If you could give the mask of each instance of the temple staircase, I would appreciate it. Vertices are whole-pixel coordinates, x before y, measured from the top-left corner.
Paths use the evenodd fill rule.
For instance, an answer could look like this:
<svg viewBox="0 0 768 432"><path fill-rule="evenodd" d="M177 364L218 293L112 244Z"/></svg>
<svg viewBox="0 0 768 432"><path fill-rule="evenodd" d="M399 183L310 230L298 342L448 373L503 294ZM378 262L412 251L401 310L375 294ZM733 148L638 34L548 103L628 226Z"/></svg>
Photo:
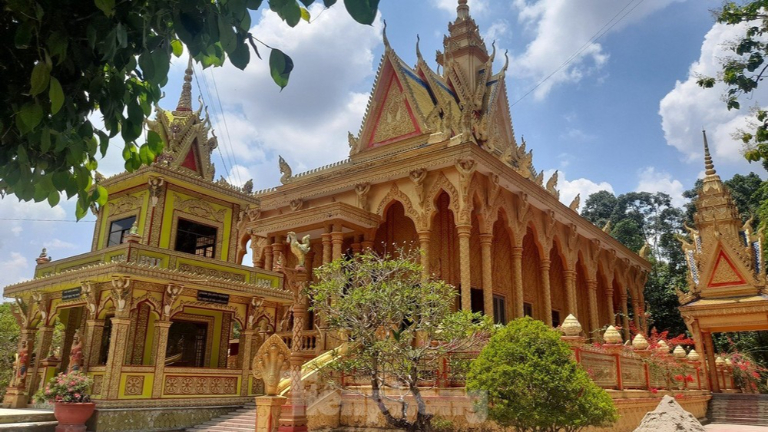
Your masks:
<svg viewBox="0 0 768 432"><path fill-rule="evenodd" d="M220 416L200 425L187 429L187 432L201 432L205 431L216 432L255 432L256 407L254 402L253 404L248 404L230 413Z"/></svg>
<svg viewBox="0 0 768 432"><path fill-rule="evenodd" d="M712 398L709 403L708 418L713 423L719 423L740 424L758 426L768 426L768 395L762 394L731 394L713 393Z"/></svg>
<svg viewBox="0 0 768 432"><path fill-rule="evenodd" d="M187 429L187 432L255 432L256 407L254 402L232 412L218 417L192 428ZM305 363L302 367L302 382L304 386L308 405L312 406L318 398L317 391L309 391L317 384L318 371L332 362L347 352L349 346L345 343L336 349L328 351ZM278 394L290 398L290 378L285 378L278 384ZM320 395L321 398L326 395Z"/></svg>

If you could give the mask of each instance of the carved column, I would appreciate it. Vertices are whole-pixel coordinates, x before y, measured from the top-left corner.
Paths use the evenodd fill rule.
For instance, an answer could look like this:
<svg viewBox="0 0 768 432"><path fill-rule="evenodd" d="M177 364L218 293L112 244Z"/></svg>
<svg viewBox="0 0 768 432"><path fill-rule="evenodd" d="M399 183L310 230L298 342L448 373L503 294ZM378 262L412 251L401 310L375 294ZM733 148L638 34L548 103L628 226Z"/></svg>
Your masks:
<svg viewBox="0 0 768 432"><path fill-rule="evenodd" d="M69 364L69 355L75 331L79 328L81 320L81 308L69 308L68 313L67 320L65 324L65 329L64 336L62 340L61 355L61 371L67 371Z"/></svg>
<svg viewBox="0 0 768 432"><path fill-rule="evenodd" d="M169 330L172 323L169 321L163 320L159 320L155 323L154 354L154 359L155 363L153 387L152 392L152 398L159 398L162 396L164 385L164 372Z"/></svg>
<svg viewBox="0 0 768 432"><path fill-rule="evenodd" d="M457 230L459 241L460 269L461 293L461 309L465 311L471 311L471 278L470 247L471 225L457 225Z"/></svg>
<svg viewBox="0 0 768 432"><path fill-rule="evenodd" d="M275 236L274 239L275 240L272 246L272 255L273 271L279 262L284 266L286 265L286 258L284 254L285 246L285 240L283 236Z"/></svg>
<svg viewBox="0 0 768 432"><path fill-rule="evenodd" d="M39 329L40 333L40 344L37 346L35 351L36 355L36 359L34 365L31 369L30 375L32 380L28 380L29 384L28 389L30 395L34 395L40 385L40 378L38 375L40 368L40 363L46 358L47 358L50 351L54 330L54 326L46 326Z"/></svg>
<svg viewBox="0 0 768 432"><path fill-rule="evenodd" d="M540 272L543 292L544 312L544 321L548 326L552 326L552 303L551 298L550 275L550 269L551 263L549 259L542 259L540 262ZM548 256L548 250L545 255Z"/></svg>
<svg viewBox="0 0 768 432"><path fill-rule="evenodd" d="M579 315L576 298L576 270L564 270L564 276L566 292L566 303L567 311L566 315L571 314L578 319Z"/></svg>
<svg viewBox="0 0 768 432"><path fill-rule="evenodd" d="M326 232L321 235L322 247L323 265L332 261L332 239L331 228L326 228Z"/></svg>
<svg viewBox="0 0 768 432"><path fill-rule="evenodd" d="M640 280L640 284L637 288L638 292L640 313L640 322L642 331L647 333L648 329L647 318L646 320L645 312L646 308L644 298L644 289L647 277L647 273L644 272Z"/></svg>
<svg viewBox="0 0 768 432"><path fill-rule="evenodd" d="M86 325L83 362L83 370L88 371L89 366L98 365L101 354L101 343L103 336L105 321L106 320L90 319L86 321Z"/></svg>
<svg viewBox="0 0 768 432"><path fill-rule="evenodd" d="M264 267L266 270L273 271L274 269L272 246L268 243L264 248ZM267 244L268 242L270 240L267 240Z"/></svg>
<svg viewBox="0 0 768 432"><path fill-rule="evenodd" d="M704 344L706 351L706 362L704 363L708 373L710 385L710 390L715 393L721 392L720 385L717 373L717 368L715 364L715 354L711 332L702 332L702 336L704 340Z"/></svg>
<svg viewBox="0 0 768 432"><path fill-rule="evenodd" d="M128 346L128 335L131 322L130 315L132 296L131 280L126 277L115 277L112 281L112 287L110 296L115 307L115 317L111 319L112 327L108 355L103 384L103 391L104 399L118 399L119 387L122 369Z"/></svg>
<svg viewBox="0 0 768 432"><path fill-rule="evenodd" d="M482 268L482 286L483 292L484 314L494 319L493 300L493 286L492 263L492 246L493 234L481 234L480 237Z"/></svg>
<svg viewBox="0 0 768 432"><path fill-rule="evenodd" d="M280 426L278 430L282 432L307 432L306 403L304 396L303 385L301 381L301 367L304 361L301 351L303 328L307 313L307 297L301 294L294 295L293 316L294 317L290 363L290 374L291 382L290 399L283 407L279 422ZM294 285L291 289L301 292L307 284L307 274L305 269L296 268L294 278Z"/></svg>
<svg viewBox="0 0 768 432"><path fill-rule="evenodd" d="M630 340L630 330L628 312L628 297L625 289L621 291L620 298L622 310L622 319L623 335L625 340Z"/></svg>
<svg viewBox="0 0 768 432"><path fill-rule="evenodd" d="M429 248L430 250L430 238L431 234L429 230L424 231L420 231L418 232L420 251L421 255L422 273L422 280L428 280L431 274L430 263Z"/></svg>
<svg viewBox="0 0 768 432"><path fill-rule="evenodd" d="M334 224L333 228L333 232L331 233L332 247L332 260L342 259L343 249L342 251L344 237L343 236L342 228L341 224Z"/></svg>
<svg viewBox="0 0 768 432"><path fill-rule="evenodd" d="M589 312L590 332L596 332L594 336L596 340L600 338L599 332L596 331L600 328L599 321L597 301L597 281L594 275L590 275L589 280L588 278L587 283L589 298Z"/></svg>
<svg viewBox="0 0 768 432"><path fill-rule="evenodd" d="M524 299L523 290L522 267L522 262L523 248L520 246L516 246L512 248L513 289L514 297L514 312L515 310L514 318L522 318L524 315Z"/></svg>
<svg viewBox="0 0 768 432"><path fill-rule="evenodd" d="M257 330L249 329L241 332L239 353L240 361L240 367L242 371L242 375L241 396L247 396L249 389L249 378L251 371L252 349L254 337Z"/></svg>
<svg viewBox="0 0 768 432"><path fill-rule="evenodd" d="M609 325L615 325L615 321L616 321L615 317L614 298L614 292L612 288L608 288L606 291L606 296L608 312L609 320Z"/></svg>
<svg viewBox="0 0 768 432"><path fill-rule="evenodd" d="M353 239L353 243L351 245L352 254L357 255L362 251L361 236L357 235L354 235Z"/></svg>
<svg viewBox="0 0 768 432"><path fill-rule="evenodd" d="M258 245L260 237L255 235L251 235L251 243L253 267L263 269L265 265L265 258L263 254L257 254Z"/></svg>

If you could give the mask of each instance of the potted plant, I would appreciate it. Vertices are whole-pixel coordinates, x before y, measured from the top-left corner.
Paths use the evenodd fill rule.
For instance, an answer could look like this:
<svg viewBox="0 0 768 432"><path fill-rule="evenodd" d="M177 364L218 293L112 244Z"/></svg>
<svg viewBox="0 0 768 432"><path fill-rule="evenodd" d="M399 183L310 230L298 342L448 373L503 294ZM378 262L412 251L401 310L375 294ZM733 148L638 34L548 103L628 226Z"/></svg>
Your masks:
<svg viewBox="0 0 768 432"><path fill-rule="evenodd" d="M93 383L93 379L78 371L74 371L67 373L62 373L51 379L44 389L40 390L35 396L36 401L54 403L54 415L59 423L57 430L74 431L86 431L85 423L94 412L95 404L91 402L88 392Z"/></svg>

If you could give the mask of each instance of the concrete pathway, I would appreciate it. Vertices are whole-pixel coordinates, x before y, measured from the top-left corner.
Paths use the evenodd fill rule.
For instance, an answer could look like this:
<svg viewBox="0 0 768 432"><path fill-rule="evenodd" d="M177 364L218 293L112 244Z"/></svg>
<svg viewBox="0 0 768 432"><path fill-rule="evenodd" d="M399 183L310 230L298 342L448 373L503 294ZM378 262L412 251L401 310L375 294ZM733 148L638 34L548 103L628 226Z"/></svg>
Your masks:
<svg viewBox="0 0 768 432"><path fill-rule="evenodd" d="M709 424L704 427L709 432L768 432L768 427L762 426L752 426L732 424Z"/></svg>

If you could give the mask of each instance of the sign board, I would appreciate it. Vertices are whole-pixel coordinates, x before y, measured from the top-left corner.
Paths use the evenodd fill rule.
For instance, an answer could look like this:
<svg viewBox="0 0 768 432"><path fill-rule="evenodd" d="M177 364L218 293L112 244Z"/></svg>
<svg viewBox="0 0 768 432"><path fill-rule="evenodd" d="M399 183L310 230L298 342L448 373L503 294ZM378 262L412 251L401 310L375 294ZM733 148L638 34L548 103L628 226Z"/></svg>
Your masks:
<svg viewBox="0 0 768 432"><path fill-rule="evenodd" d="M77 287L75 288L67 289L62 291L61 301L75 300L81 297L82 292L82 288L81 287Z"/></svg>
<svg viewBox="0 0 768 432"><path fill-rule="evenodd" d="M230 295L226 294L206 291L200 291L200 289L197 293L197 300L203 302L222 304L228 304Z"/></svg>

